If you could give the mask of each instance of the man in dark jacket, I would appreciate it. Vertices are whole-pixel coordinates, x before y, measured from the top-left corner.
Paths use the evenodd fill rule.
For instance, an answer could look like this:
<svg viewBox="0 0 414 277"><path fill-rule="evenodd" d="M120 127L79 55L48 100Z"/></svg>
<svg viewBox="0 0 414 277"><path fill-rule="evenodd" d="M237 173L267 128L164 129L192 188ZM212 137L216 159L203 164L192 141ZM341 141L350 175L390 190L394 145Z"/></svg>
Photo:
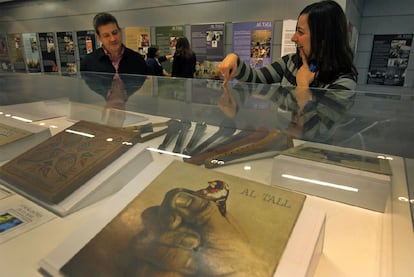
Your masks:
<svg viewBox="0 0 414 277"><path fill-rule="evenodd" d="M144 58L138 53L126 47L122 43L122 33L116 18L112 15L108 13L98 13L93 20L94 27L97 37L102 42L102 47L89 54L81 61L80 70L85 71L101 72L127 74L136 74L147 75L147 67Z"/></svg>
<svg viewBox="0 0 414 277"><path fill-rule="evenodd" d="M108 99L111 94L115 93L119 94L124 93L127 97L137 91L142 85L145 80L146 76L138 76L147 74L147 66L143 57L138 53L124 46L122 42L122 33L116 18L112 15L108 13L98 13L93 20L93 24L97 37L101 41L102 46L86 56L81 60L80 69L82 77L85 81L89 88ZM122 91L114 91L114 88L122 88ZM114 81L117 85L113 85Z"/></svg>

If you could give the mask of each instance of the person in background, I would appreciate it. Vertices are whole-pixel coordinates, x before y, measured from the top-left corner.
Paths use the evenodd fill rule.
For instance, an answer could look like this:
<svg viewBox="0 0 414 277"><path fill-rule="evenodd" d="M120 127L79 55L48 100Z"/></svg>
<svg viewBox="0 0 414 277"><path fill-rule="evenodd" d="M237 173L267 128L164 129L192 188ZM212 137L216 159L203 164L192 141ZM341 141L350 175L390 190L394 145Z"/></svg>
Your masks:
<svg viewBox="0 0 414 277"><path fill-rule="evenodd" d="M179 37L176 42L176 49L174 54L172 68L172 72L171 76L174 77L193 78L195 73L196 65L196 55L192 49L191 49L189 41L186 37Z"/></svg>
<svg viewBox="0 0 414 277"><path fill-rule="evenodd" d="M170 59L174 56L172 55L164 55L160 56L161 52L158 46L157 45L153 45L148 48L147 58L146 61L148 69L148 73L149 75L162 76L172 76L163 68L161 63Z"/></svg>
<svg viewBox="0 0 414 277"><path fill-rule="evenodd" d="M278 59L273 63L260 68L253 68L239 58L237 54L233 53L228 54L218 67L224 78L224 87L233 77L243 82L269 83L278 83L283 87L297 87L286 95L280 95L278 102L284 102L293 111L293 121L294 129L300 133L304 139L310 139L316 136L323 137L325 132L341 119L341 115L353 105L357 78L358 73L353 63L353 53L349 45L347 26L347 20L343 10L339 4L330 0L325 0L308 5L300 12L297 23L296 31L290 39L296 43L296 53L286 55Z"/></svg>
<svg viewBox="0 0 414 277"><path fill-rule="evenodd" d="M114 73L140 74L143 75L147 74L147 67L144 58L138 53L124 46L122 42L122 33L117 20L112 14L103 12L95 15L93 20L93 24L97 37L102 44L102 47L87 55L82 61L80 67L80 71L88 71Z"/></svg>

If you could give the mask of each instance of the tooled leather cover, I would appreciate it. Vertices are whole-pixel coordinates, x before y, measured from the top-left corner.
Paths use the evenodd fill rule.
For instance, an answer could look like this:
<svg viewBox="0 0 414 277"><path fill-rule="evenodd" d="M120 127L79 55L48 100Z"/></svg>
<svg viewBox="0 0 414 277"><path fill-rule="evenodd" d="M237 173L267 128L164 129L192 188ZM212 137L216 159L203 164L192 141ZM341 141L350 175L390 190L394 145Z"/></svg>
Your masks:
<svg viewBox="0 0 414 277"><path fill-rule="evenodd" d="M0 167L0 177L10 185L19 189L41 200L55 204L60 202L84 184L91 178L111 163L138 142L139 134L135 132L124 131L118 128L85 121L80 121L22 154Z"/></svg>

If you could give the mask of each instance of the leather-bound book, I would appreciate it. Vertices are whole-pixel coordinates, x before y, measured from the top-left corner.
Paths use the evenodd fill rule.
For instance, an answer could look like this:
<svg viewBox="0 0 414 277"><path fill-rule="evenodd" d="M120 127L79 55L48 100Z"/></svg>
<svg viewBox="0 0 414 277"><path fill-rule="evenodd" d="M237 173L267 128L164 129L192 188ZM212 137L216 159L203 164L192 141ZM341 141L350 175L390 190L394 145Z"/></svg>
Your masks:
<svg viewBox="0 0 414 277"><path fill-rule="evenodd" d="M4 180L7 185L47 203L57 204L67 197L100 171L113 162L136 143L139 139L139 133L127 131L118 128L85 121L79 121L70 127L55 135L16 157L0 167L0 178Z"/></svg>

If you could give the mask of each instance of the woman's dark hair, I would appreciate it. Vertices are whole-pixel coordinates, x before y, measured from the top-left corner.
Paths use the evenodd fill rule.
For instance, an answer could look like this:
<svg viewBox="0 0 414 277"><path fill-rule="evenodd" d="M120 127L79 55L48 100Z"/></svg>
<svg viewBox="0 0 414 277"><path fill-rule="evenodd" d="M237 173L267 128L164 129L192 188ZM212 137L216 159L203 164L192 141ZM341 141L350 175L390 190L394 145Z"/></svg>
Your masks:
<svg viewBox="0 0 414 277"><path fill-rule="evenodd" d="M356 79L358 74L353 62L353 53L349 45L348 31L346 15L340 5L334 1L329 0L325 0L308 5L303 9L300 15L307 14L311 38L311 53L308 62L316 65L318 72L317 78L322 82L328 83L336 79L339 74L351 74Z"/></svg>
<svg viewBox="0 0 414 277"><path fill-rule="evenodd" d="M95 16L93 19L93 26L95 30L95 31L99 36L99 32L98 28L101 26L106 25L112 23L116 24L117 28L120 29L118 23L117 19L111 14L104 12L103 12L95 15Z"/></svg>
<svg viewBox="0 0 414 277"><path fill-rule="evenodd" d="M190 44L187 38L185 37L179 37L176 42L176 46L175 55L178 56L191 57L193 54L193 52L190 46Z"/></svg>
<svg viewBox="0 0 414 277"><path fill-rule="evenodd" d="M159 47L157 45L153 45L149 47L147 53L147 58L152 58L156 57L156 53L159 49Z"/></svg>

